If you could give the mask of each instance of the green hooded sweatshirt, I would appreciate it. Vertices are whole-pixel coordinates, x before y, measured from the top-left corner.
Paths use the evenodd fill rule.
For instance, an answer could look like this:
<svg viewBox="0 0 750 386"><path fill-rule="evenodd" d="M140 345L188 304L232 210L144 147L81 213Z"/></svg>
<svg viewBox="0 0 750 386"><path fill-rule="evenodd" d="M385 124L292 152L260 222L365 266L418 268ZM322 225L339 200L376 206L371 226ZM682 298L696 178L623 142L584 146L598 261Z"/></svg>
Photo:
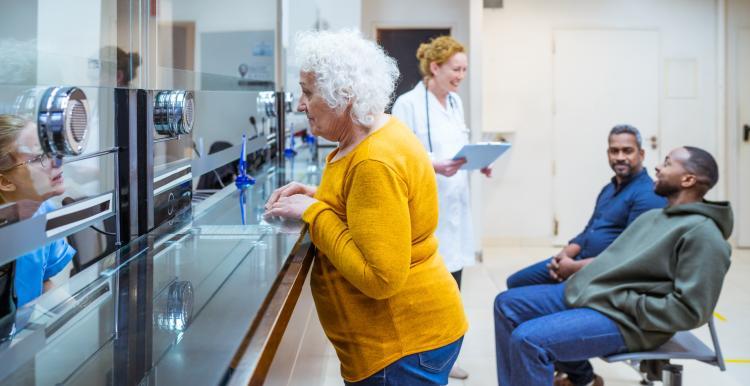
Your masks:
<svg viewBox="0 0 750 386"><path fill-rule="evenodd" d="M648 211L640 216L600 255L568 280L565 287L565 300L570 307L585 307L597 310L616 322L630 351L652 350L666 342L678 331L693 329L707 322L712 315L720 293L725 275L730 265L731 246L725 240L731 235L733 224L732 210L728 202L714 202L704 201Z"/></svg>

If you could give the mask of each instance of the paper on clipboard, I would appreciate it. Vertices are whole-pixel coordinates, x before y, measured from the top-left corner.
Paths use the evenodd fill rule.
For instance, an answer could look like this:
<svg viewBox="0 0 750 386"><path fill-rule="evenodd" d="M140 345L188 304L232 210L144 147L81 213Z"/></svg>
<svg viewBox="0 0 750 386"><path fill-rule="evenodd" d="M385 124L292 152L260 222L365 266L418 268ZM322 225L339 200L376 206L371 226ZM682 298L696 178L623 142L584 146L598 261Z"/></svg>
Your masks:
<svg viewBox="0 0 750 386"><path fill-rule="evenodd" d="M489 166L511 147L511 143L505 142L482 142L484 143L470 144L465 145L452 159L466 158L467 162L459 169L464 170L471 170L480 169Z"/></svg>

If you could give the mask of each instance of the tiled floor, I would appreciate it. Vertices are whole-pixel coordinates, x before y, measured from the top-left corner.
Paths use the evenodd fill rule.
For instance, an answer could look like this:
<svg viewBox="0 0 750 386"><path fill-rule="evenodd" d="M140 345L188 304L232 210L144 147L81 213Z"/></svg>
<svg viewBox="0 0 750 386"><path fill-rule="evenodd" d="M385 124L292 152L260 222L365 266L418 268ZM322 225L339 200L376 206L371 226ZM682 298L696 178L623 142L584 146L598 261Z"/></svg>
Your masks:
<svg viewBox="0 0 750 386"><path fill-rule="evenodd" d="M509 274L554 252L556 248L524 247L485 248L483 263L465 269L463 279L463 294L466 311L470 320L470 329L465 338L459 361L460 365L469 372L470 377L462 381L451 380L450 385L487 386L496 384L493 335L492 304L495 295L505 288L505 279ZM725 282L723 292L716 311L724 319L716 321L718 333L727 363L727 371L722 373L717 368L696 362L684 362L683 385L688 386L708 385L717 386L733 386L750 385L750 265L750 250L736 250L733 255L733 263ZM625 364L608 364L600 360L594 360L595 371L602 375L607 386L638 385L639 376ZM307 358L325 369L321 385L342 385L335 353L328 343L321 339L317 341L327 346L317 358ZM307 334L322 334L316 318L312 318ZM705 327L694 332L703 340L710 343L708 331Z"/></svg>

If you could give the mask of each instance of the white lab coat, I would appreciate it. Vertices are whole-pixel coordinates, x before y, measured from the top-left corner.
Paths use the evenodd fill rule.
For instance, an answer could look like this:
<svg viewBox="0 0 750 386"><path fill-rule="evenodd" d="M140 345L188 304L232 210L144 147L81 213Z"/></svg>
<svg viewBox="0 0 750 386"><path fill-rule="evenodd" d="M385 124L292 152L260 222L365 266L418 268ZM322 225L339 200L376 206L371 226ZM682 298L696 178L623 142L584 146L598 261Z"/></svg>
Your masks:
<svg viewBox="0 0 750 386"><path fill-rule="evenodd" d="M451 159L469 140L469 131L465 124L462 102L457 93L449 93L445 109L431 92L427 93L430 123L431 153L428 138L425 93L425 87L421 81L415 88L399 97L393 105L392 114L401 120L414 131L434 160ZM464 266L473 265L475 258L473 224L471 214L469 184L469 177L467 171L459 170L455 175L448 177L437 174L439 206L439 219L436 234L439 244L439 250L450 272L461 270Z"/></svg>

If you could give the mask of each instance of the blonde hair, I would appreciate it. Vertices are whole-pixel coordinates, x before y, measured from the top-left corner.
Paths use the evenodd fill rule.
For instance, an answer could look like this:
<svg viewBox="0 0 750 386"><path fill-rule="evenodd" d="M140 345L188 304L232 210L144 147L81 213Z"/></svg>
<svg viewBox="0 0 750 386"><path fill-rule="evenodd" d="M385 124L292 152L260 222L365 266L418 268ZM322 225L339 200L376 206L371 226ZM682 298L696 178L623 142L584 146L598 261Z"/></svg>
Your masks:
<svg viewBox="0 0 750 386"><path fill-rule="evenodd" d="M27 121L15 115L7 114L0 114L0 170L5 166L6 160L16 152L16 141L20 133L26 126ZM15 161L12 158L11 161Z"/></svg>
<svg viewBox="0 0 750 386"><path fill-rule="evenodd" d="M418 49L416 56L419 61L419 69L424 78L428 79L432 77L432 73L430 69L430 64L434 62L439 65L441 65L450 59L455 53L465 53L467 49L460 43L448 35L435 38L428 43L421 43Z"/></svg>
<svg viewBox="0 0 750 386"><path fill-rule="evenodd" d="M15 162L13 155L17 151L17 146L16 142L19 135L26 126L27 121L17 116L8 114L0 114L0 169L8 167ZM0 193L0 204L7 203Z"/></svg>

